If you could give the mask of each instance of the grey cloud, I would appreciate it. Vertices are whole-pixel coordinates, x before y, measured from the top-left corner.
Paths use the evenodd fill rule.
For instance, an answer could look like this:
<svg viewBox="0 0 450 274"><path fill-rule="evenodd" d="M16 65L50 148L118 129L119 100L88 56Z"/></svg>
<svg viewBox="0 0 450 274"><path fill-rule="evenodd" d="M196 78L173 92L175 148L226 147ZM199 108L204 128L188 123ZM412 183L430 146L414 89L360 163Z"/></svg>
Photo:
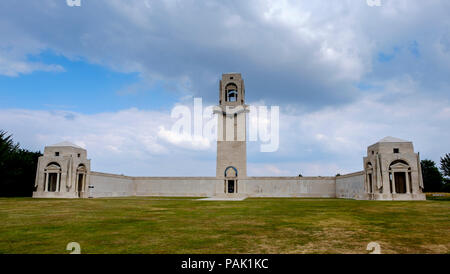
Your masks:
<svg viewBox="0 0 450 274"><path fill-rule="evenodd" d="M357 35L361 34L347 25L356 19L343 12L344 8L352 9L353 4L317 4L277 1L221 1L204 3L196 1L151 1L148 9L144 1L84 1L81 8L68 8L63 1L32 1L26 4L9 1L1 3L1 15L12 27L2 30L2 36L8 38L14 33L20 33L40 46L34 48L34 53L46 48L72 58L83 57L91 62L103 64L118 70L140 72L143 78L181 81L187 78L191 84L189 88L191 93L202 96L209 101L215 101L217 90L217 80L223 71L242 71L250 87L260 98L279 103L296 101L301 104L311 107L349 101L357 95L352 85L367 70L364 59L369 55ZM22 44L11 38L2 43L15 47ZM29 53L24 49L23 54Z"/></svg>
<svg viewBox="0 0 450 274"><path fill-rule="evenodd" d="M351 104L329 107L311 112L299 114L295 112L281 111L280 118L280 143L279 150L273 153L263 153L259 151L260 142L248 142L248 157L249 175L254 176L299 175L334 175L361 170L363 156L367 147L385 136L391 135L413 141L416 151L421 152L422 157L437 161L444 153L450 151L450 135L445 126L450 123L450 101L419 97L414 93L400 100L385 104L382 95L366 95ZM129 109L124 111L93 114L70 113L77 119L66 119L68 112L56 112L29 110L0 110L0 123L4 129L14 134L14 138L27 148L34 150L42 150L46 145L66 140L74 142L87 148L94 170L107 172L124 173L129 175L164 176L214 176L216 151L214 142L206 145L187 138L180 139L168 132L175 121L167 112L149 111ZM385 93L391 93L399 83L395 81Z"/></svg>
<svg viewBox="0 0 450 274"><path fill-rule="evenodd" d="M178 91L204 97L209 102L216 101L218 79L222 72L237 71L244 73L251 100L258 98L278 104L293 103L313 109L324 106L350 102L360 95L355 87L361 81L367 82L388 80L406 74L423 83L422 87L433 86L433 90L448 90L449 84L450 53L444 50L438 55L437 45L445 45L450 20L447 15L450 10L449 1L382 1L382 7L368 7L365 2L345 1L334 2L306 1L127 1L114 0L94 1L83 1L82 7L68 7L63 0L28 1L26 5L15 1L1 1L0 6L1 21L8 23L0 30L3 38L2 47L17 48L16 57L23 60L26 54L36 54L45 48L72 58L83 57L91 62L105 65L117 70L128 72L140 72L145 84L156 79L168 82L177 81L184 84L187 78L189 85L177 85ZM378 63L376 59L379 52L388 51L395 47L404 47L413 42L418 42L421 56L418 58L404 51L388 65Z"/></svg>
<svg viewBox="0 0 450 274"><path fill-rule="evenodd" d="M284 113L279 152L262 158L250 143L249 154L250 165L254 173L272 169L272 175L298 172L297 165L302 170L320 170L319 164L323 163L321 175L358 170L365 147L388 134L413 140L423 156L437 160L440 154L448 151L449 131L444 127L449 121L450 53L448 49L450 2L445 0L415 1L406 0L382 1L382 7L369 7L362 1L147 1L130 1L108 0L84 1L81 8L66 7L65 1L41 0L37 1L0 1L0 74L13 75L46 69L45 65L15 70L14 63L30 66L25 56L49 50L73 59L80 58L124 72L139 72L143 82L130 87L132 92L158 81L164 81L166 89L203 97L209 103L216 102L218 78L222 72L241 71L246 81L248 101L264 101L269 104L280 104ZM59 118L61 130L55 132L46 115L14 113L5 110L0 117L15 117L14 124L2 123L19 137L19 141L38 149L63 137L81 138L74 130L84 132L82 141L91 146L98 170L163 175L212 175L196 173L196 166L204 165L214 171L214 155L207 151L189 151L158 140L158 131L147 131L147 125L157 129L160 124L167 125L166 116L160 115L153 125L136 124L135 119L149 120L138 111L131 115L107 113L86 117L77 113L74 120ZM377 59L379 52L391 54L396 46L401 50L389 63L380 63ZM171 170L174 159L193 159L180 162L176 171ZM31 116L41 117L42 122L19 121ZM420 55L412 54L408 46L415 42ZM145 164L139 167L133 164L135 157L141 157ZM375 87L362 91L356 87L361 83ZM30 124L42 125L33 129Z"/></svg>

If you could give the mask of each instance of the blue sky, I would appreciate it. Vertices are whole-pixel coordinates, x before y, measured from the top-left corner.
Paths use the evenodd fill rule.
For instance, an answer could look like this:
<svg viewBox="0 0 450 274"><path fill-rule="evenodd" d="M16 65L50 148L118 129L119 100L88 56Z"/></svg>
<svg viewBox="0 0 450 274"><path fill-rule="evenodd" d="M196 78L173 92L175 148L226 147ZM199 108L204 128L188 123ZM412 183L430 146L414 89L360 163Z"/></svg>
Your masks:
<svg viewBox="0 0 450 274"><path fill-rule="evenodd" d="M422 157L438 161L443 154L450 152L450 26L450 3L444 0L418 1L411 0L383 1L380 7L369 7L365 1L218 1L82 0L82 7L69 7L63 0L7 1L0 2L0 125L25 147L34 150L43 150L44 146L66 140L87 147L93 170L134 175L215 175L215 143L199 144L166 134L175 121L170 116L171 109L178 104L191 105L194 97L201 97L206 105L217 103L218 82L223 72L241 72L245 80L247 104L280 106L280 149L272 153L260 153L258 143L248 143L249 175L334 175L361 170L365 147L388 135L413 141Z"/></svg>
<svg viewBox="0 0 450 274"><path fill-rule="evenodd" d="M85 113L95 113L109 111L116 111L121 109L134 107L148 109L169 108L179 99L174 94L165 90L161 83L156 83L144 89L128 89L139 81L139 73L123 73L112 70L107 67L90 63L82 58L71 60L61 55L57 55L50 51L45 51L37 55L27 56L27 62L39 62L45 64L56 64L62 69L49 72L36 71L30 74L22 74L16 77L0 76L0 108L55 109L73 111Z"/></svg>

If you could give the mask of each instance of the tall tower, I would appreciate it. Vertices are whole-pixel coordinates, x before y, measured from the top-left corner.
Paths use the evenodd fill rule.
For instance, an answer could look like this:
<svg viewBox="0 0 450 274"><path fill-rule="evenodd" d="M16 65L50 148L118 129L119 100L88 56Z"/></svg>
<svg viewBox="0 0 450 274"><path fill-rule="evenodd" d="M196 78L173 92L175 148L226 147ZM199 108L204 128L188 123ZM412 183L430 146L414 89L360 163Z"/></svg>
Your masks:
<svg viewBox="0 0 450 274"><path fill-rule="evenodd" d="M228 73L222 75L222 80L220 81L219 104L216 113L218 113L218 122L217 157L217 162L216 177L224 180L224 189L225 193L239 193L238 180L247 176L246 161L246 114L248 111L245 102L245 91L244 82L240 73Z"/></svg>

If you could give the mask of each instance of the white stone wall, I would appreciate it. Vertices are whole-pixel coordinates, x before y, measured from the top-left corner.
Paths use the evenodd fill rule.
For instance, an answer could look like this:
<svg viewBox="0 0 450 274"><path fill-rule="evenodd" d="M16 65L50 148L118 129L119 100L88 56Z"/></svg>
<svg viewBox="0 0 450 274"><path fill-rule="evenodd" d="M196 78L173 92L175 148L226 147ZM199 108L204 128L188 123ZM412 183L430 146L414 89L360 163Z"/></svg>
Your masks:
<svg viewBox="0 0 450 274"><path fill-rule="evenodd" d="M97 198L98 197L117 197L134 196L135 192L133 184L133 178L127 176L117 175L95 172L90 172L90 187L88 190L89 197Z"/></svg>
<svg viewBox="0 0 450 274"><path fill-rule="evenodd" d="M219 180L214 177L140 177L134 178L135 192L137 196L180 196L203 197L208 197L215 196L219 191L223 192L223 181Z"/></svg>
<svg viewBox="0 0 450 274"><path fill-rule="evenodd" d="M133 177L118 175L95 172L91 172L90 183L91 181L90 197L98 198L99 197L114 197L137 196L178 196L205 197L214 196L219 191L223 191L223 180L218 180L214 177Z"/></svg>
<svg viewBox="0 0 450 274"><path fill-rule="evenodd" d="M90 193L90 197L110 197L133 196L180 196L207 197L221 195L225 195L224 181L213 177L132 177L102 173L95 172L91 172L90 180L91 184ZM253 197L336 197L336 190L334 177L250 177L238 181L238 194Z"/></svg>
<svg viewBox="0 0 450 274"><path fill-rule="evenodd" d="M367 195L364 186L364 172L363 171L350 174L338 176L336 178L336 198L362 199L367 199Z"/></svg>
<svg viewBox="0 0 450 274"><path fill-rule="evenodd" d="M243 180L239 180L238 185L241 194L251 197L329 197L331 198L336 196L335 182L334 177L250 177Z"/></svg>
<svg viewBox="0 0 450 274"><path fill-rule="evenodd" d="M114 197L137 196L173 196L208 197L225 195L224 180L218 179L214 177L132 177L95 172L91 172L90 177L90 181L92 188L90 188L90 197ZM367 198L364 189L363 172L356 173L334 177L249 177L245 179L238 180L237 185L238 193L236 194L251 197L299 197L322 198L339 198L362 199Z"/></svg>

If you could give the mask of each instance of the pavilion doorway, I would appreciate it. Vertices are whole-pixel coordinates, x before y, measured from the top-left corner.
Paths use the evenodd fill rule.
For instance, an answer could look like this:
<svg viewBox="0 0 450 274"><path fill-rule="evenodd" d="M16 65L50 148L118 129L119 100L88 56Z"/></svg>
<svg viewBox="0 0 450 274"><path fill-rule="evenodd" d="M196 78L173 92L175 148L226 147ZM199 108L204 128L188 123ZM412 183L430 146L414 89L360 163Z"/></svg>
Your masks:
<svg viewBox="0 0 450 274"><path fill-rule="evenodd" d="M394 173L395 181L395 185L396 193L401 193L399 194L407 193L406 184L406 173L404 172L396 172Z"/></svg>

